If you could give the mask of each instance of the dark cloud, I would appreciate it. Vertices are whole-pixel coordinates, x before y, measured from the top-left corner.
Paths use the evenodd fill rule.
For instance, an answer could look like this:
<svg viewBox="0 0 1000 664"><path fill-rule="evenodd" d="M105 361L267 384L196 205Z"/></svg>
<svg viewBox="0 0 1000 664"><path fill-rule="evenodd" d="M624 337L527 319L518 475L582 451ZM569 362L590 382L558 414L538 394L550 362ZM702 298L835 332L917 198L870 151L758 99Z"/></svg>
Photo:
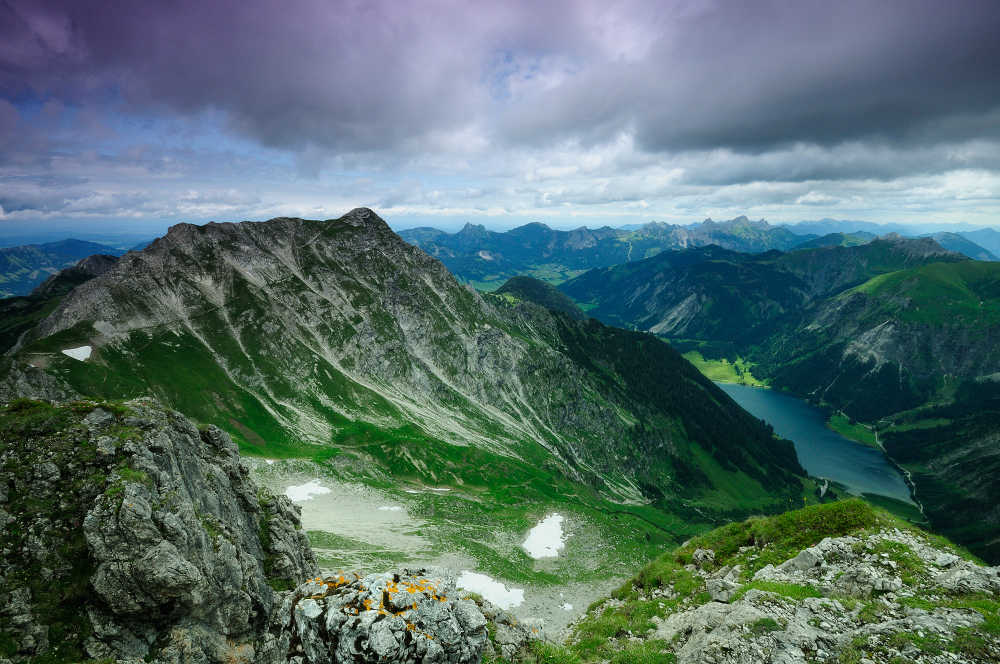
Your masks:
<svg viewBox="0 0 1000 664"><path fill-rule="evenodd" d="M499 131L510 141L536 143L568 138L590 143L634 131L639 147L652 151L723 147L752 151L796 141L830 144L869 137L914 141L948 131L952 139L997 132L996 116L985 113L1000 106L1000 3L980 0L897 0L892 2L791 0L692 2L519 2L493 3L333 0L186 0L119 3L102 0L20 0L0 3L0 85L6 97L63 96L86 103L87 96L122 94L129 103L192 112L214 107L225 112L232 126L266 145L302 150L311 145L336 150L391 150L435 132L502 118ZM304 170L317 168L308 158Z"/></svg>
<svg viewBox="0 0 1000 664"><path fill-rule="evenodd" d="M511 113L506 120L507 133L516 140L534 142L552 136L603 140L626 127L635 132L639 147L655 151L725 147L753 152L800 141L829 145L872 137L911 143L998 134L997 116L989 112L1000 107L1000 4L992 2L801 2L777 1L749 3L729 0L677 19L672 32L659 39L642 62L610 62L577 76Z"/></svg>

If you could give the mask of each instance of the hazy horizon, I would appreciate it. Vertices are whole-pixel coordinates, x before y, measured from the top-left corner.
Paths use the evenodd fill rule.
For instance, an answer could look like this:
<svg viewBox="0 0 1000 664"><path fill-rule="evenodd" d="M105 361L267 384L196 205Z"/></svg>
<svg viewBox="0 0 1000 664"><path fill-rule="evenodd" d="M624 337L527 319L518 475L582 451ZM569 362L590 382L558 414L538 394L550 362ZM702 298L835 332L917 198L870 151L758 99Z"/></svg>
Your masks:
<svg viewBox="0 0 1000 664"><path fill-rule="evenodd" d="M52 242L68 239L75 239L106 244L115 247L126 248L138 243L165 235L169 227L179 223L190 223L201 225L215 220L197 221L170 220L167 224L147 221L137 225L126 227L115 224L82 224L78 221L57 222L49 228L42 228L36 225L8 225L0 227L0 248ZM459 232L466 224L481 225L492 231L503 232L534 222L529 220L513 225L491 224L482 220L456 220L451 223L440 223L439 219L434 217L400 223L390 218L385 219L395 232L418 228L433 228L451 233ZM943 232L975 231L990 228L1000 232L1000 224L993 226L977 226L963 223L943 224L880 224L886 233L901 227L911 232L913 236ZM592 230L606 226L614 228L637 227L653 222L665 221L660 219L648 219L640 221L598 224L551 223L551 220L538 221L553 229L561 231L576 230L584 227ZM805 234L813 231L799 230L795 226L831 222L845 224L855 223L869 225L875 223L862 220L840 220L825 218L791 223L778 223L764 219L773 226L787 226L794 232ZM685 227L700 225L705 219L685 223L681 220L666 222ZM241 221L266 221L266 219L250 219ZM731 220L718 218L712 221L719 222ZM852 230L865 230L859 227ZM760 219L749 219L754 222Z"/></svg>

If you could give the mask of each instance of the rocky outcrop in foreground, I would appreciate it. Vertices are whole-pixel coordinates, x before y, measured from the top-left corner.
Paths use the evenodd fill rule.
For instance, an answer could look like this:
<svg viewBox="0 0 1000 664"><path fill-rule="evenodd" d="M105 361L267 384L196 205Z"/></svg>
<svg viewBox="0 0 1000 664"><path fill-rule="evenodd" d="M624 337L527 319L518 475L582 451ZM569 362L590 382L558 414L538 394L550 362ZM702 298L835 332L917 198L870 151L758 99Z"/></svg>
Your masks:
<svg viewBox="0 0 1000 664"><path fill-rule="evenodd" d="M689 662L802 662L846 657L859 662L893 661L894 656L920 661L936 661L926 655L941 655L940 661L985 661L963 657L958 653L943 655L964 629L983 624L984 614L955 600L964 597L1000 595L1000 567L983 567L929 545L926 539L894 528L868 537L826 538L777 567L769 564L755 573L745 584L739 583L740 566L725 566L713 571L699 570L714 601L653 621L658 625L651 637L675 643L678 664ZM982 644L995 656L1000 654L999 643ZM695 552L704 556L712 552L700 549Z"/></svg>
<svg viewBox="0 0 1000 664"><path fill-rule="evenodd" d="M284 631L290 643L291 661L304 664L353 664L361 662L414 662L460 664L479 664L488 639L486 619L473 600L457 598L454 578L443 568L431 568L361 576L356 573L340 573L335 576L315 579L297 589L291 600L292 609L281 614L288 619Z"/></svg>
<svg viewBox="0 0 1000 664"><path fill-rule="evenodd" d="M213 426L198 429L179 413L163 410L151 399L112 404L82 401L60 407L22 398L0 407L0 546L0 660L24 661L45 655L47 661L81 661L88 658L164 662L283 662L288 648L269 629L287 591L319 572L295 508L286 497L269 495L254 484L229 435Z"/></svg>
<svg viewBox="0 0 1000 664"><path fill-rule="evenodd" d="M255 485L230 436L212 425L197 429L190 421L148 399L117 403L77 401L59 407L32 399L18 399L0 407L0 664L16 661L77 662L89 659L130 663L359 664L365 662L479 664L484 652L510 658L534 635L492 605L459 598L453 577L444 569L403 570L381 574L344 573L321 579L296 507L284 496L273 496ZM492 639L484 612L493 619Z"/></svg>
<svg viewBox="0 0 1000 664"><path fill-rule="evenodd" d="M682 664L723 664L833 662L844 664L887 664L1000 662L1000 567L985 567L943 538L932 536L860 501L850 500L727 525L698 537L647 566L637 577L578 622L568 648L583 661L656 661L656 657Z"/></svg>

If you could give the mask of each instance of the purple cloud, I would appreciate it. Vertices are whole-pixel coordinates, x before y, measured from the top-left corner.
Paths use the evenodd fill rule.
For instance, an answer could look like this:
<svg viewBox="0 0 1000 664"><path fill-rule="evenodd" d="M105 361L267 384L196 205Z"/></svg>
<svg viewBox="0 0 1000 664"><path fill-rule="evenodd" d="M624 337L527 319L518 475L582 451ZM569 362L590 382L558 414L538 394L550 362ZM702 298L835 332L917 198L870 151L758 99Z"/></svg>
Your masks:
<svg viewBox="0 0 1000 664"><path fill-rule="evenodd" d="M0 84L7 99L54 96L87 103L100 96L120 93L128 104L194 113L210 108L225 111L232 127L268 146L301 149L311 144L335 150L387 150L476 123L510 141L535 144L558 138L593 142L634 130L640 147L652 151L718 147L752 149L798 141L826 144L873 136L912 140L923 137L963 137L997 129L995 116L986 114L1000 105L1000 9L996 3L978 1L869 3L799 1L683 3L509 2L505 3L429 2L214 1L136 2L22 0L0 4Z"/></svg>

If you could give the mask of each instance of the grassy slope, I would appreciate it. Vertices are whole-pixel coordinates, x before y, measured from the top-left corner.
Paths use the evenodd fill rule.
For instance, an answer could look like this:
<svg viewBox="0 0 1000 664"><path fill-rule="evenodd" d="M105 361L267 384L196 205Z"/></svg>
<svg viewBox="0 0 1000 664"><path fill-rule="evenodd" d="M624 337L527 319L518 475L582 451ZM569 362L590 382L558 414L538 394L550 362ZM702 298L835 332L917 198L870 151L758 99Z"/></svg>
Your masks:
<svg viewBox="0 0 1000 664"><path fill-rule="evenodd" d="M975 333L984 326L1000 323L1000 264L980 261L964 261L959 263L936 263L923 267L895 272L877 277L845 293L842 297L847 297L854 293L864 293L874 300L888 302L879 308L879 313L891 313L903 322L923 324L931 326L960 325L972 327Z"/></svg>
<svg viewBox="0 0 1000 664"><path fill-rule="evenodd" d="M595 602L584 619L578 623L566 645L538 644L529 656L532 661L571 664L605 661L621 664L639 664L674 661L672 653L662 653L670 644L655 640L635 642L621 637L631 634L639 635L656 626L652 617L664 618L674 612L711 602L703 580L685 568L697 548L713 549L716 555L713 569L740 564L743 586L772 592L798 600L819 595L815 588L750 580L754 573L768 564L778 565L805 548L816 545L825 537L866 536L884 529L897 528L927 537L925 532L857 499L810 507L777 516L729 524L699 536L653 561L613 594L614 603ZM983 613L986 620L982 625L966 629L953 646L958 652L974 658L983 639L1000 637L1000 603L993 597L961 595L936 600L941 607L968 607ZM976 561L969 553L941 538L930 536L932 546ZM906 553L891 549L886 552L901 565L910 564ZM649 597L648 592L656 588L673 590L671 596ZM933 608L923 599L912 599L920 608ZM852 598L838 598L852 606L858 601ZM873 610L877 610L878 600L872 600Z"/></svg>

